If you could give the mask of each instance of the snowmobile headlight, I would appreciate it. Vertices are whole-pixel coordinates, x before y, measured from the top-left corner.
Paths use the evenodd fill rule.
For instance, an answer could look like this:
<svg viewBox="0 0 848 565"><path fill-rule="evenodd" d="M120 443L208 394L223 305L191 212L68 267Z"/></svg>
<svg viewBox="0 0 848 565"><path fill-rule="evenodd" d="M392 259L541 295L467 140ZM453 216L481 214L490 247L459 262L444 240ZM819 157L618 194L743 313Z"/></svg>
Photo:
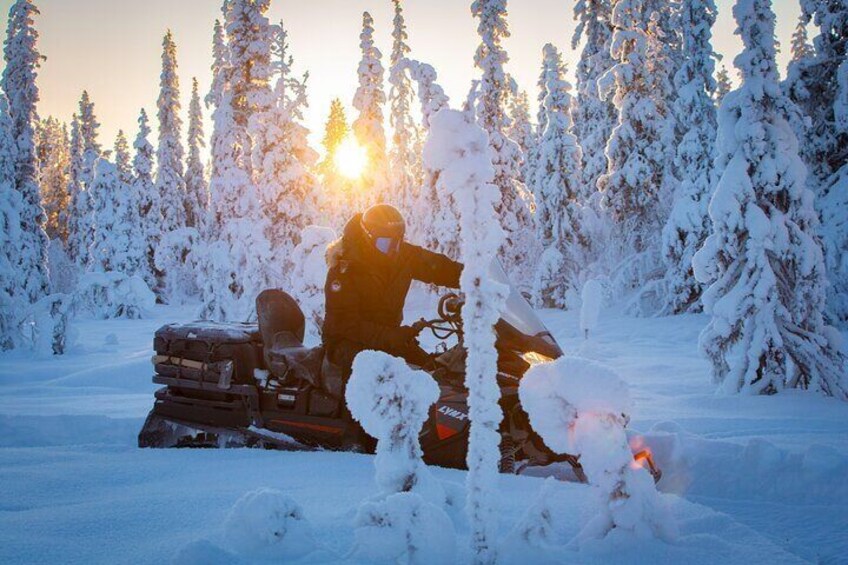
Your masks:
<svg viewBox="0 0 848 565"><path fill-rule="evenodd" d="M522 359L532 367L538 365L551 362L555 359L535 352L527 352L521 355Z"/></svg>

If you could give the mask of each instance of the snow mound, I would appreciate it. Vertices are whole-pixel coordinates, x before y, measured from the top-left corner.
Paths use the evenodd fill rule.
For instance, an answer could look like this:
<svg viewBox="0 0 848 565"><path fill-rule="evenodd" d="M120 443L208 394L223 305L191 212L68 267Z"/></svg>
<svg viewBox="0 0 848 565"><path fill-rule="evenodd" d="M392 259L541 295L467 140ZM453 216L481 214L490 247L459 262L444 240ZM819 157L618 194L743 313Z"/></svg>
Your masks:
<svg viewBox="0 0 848 565"><path fill-rule="evenodd" d="M179 550L175 555L172 561L172 565L233 565L241 562L235 555L226 551L207 540L198 540L190 543Z"/></svg>
<svg viewBox="0 0 848 565"><path fill-rule="evenodd" d="M423 564L455 562L456 546L456 534L451 520L443 510L427 502L419 495L412 493L396 493L379 502L367 502L360 507L355 520L355 555L366 562Z"/></svg>
<svg viewBox="0 0 848 565"><path fill-rule="evenodd" d="M578 537L580 543L604 537L613 530L618 538L624 531L643 539L655 537L670 539L675 537L676 529L668 511L657 493L652 476L633 460L625 428L632 407L627 386L614 371L590 360L566 356L557 361L532 367L522 380L519 391L521 402L530 417L531 424L550 448L557 452L578 454L591 484L596 487L601 510L590 520Z"/></svg>
<svg viewBox="0 0 848 565"><path fill-rule="evenodd" d="M313 551L316 547L311 525L306 519L301 508L293 499L274 489L260 488L241 497L232 508L225 522L224 529L224 537L229 548L236 554L245 558L258 559L290 560L299 558Z"/></svg>

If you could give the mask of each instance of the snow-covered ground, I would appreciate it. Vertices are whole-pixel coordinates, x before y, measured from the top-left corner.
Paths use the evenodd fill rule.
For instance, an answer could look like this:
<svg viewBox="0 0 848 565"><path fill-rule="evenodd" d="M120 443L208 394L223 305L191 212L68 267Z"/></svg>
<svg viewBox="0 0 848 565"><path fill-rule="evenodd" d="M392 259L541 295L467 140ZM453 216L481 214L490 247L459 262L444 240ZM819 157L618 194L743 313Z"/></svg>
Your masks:
<svg viewBox="0 0 848 565"><path fill-rule="evenodd" d="M239 562L229 551L223 527L237 499L262 486L277 489L297 501L311 525L319 548L303 559L307 562L353 561L355 512L360 503L376 494L372 457L357 454L276 452L256 450L139 450L135 437L152 402L150 355L153 331L164 322L191 318L192 310L157 307L154 318L140 321L89 321L78 324L78 345L66 357L35 359L23 351L1 355L0 363L0 562L103 563L192 563ZM706 363L697 352L697 336L707 319L700 316L634 320L606 310L588 341L583 341L577 313L547 312L542 317L569 352L598 360L616 369L629 383L635 406L630 428L643 434L665 472L660 485L679 525L680 536L672 543L610 539L579 550L570 546L531 556L508 534L537 499L544 481L531 477L500 477L503 560L529 562L544 557L555 562L744 563L845 562L848 544L848 404L792 391L774 397L714 396ZM589 487L559 482L554 487L556 536L564 545L579 532L594 507ZM467 524L456 514L460 559L467 557ZM435 468L436 478L463 485L463 472ZM412 309L407 316L413 320L426 313Z"/></svg>

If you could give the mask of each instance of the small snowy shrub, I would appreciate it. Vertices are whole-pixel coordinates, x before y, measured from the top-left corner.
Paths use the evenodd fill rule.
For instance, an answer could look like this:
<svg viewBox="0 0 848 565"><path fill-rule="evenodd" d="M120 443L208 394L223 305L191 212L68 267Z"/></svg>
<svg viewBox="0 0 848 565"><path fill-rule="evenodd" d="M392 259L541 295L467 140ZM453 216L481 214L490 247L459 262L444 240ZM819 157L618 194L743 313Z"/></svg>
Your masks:
<svg viewBox="0 0 848 565"><path fill-rule="evenodd" d="M595 278L586 282L583 288L581 296L582 300L580 315L580 328L584 335L584 338L588 339L590 331L593 332L597 326L603 301L603 297L604 291L602 283Z"/></svg>
<svg viewBox="0 0 848 565"><path fill-rule="evenodd" d="M346 390L347 405L352 415L362 426L367 433L378 440L375 462L377 482L382 494L413 491L427 496L432 494L441 505L446 497L441 487L429 473L422 459L422 452L419 441L419 433L428 416L429 409L439 398L439 389L434 380L425 372L411 369L405 361L382 352L364 351L355 357L352 375Z"/></svg>
<svg viewBox="0 0 848 565"><path fill-rule="evenodd" d="M271 559L285 561L299 558L313 551L316 546L311 526L299 505L291 498L276 490L262 488L245 494L233 506L224 524L224 537L229 549L241 557L252 559Z"/></svg>
<svg viewBox="0 0 848 565"><path fill-rule="evenodd" d="M128 277L122 273L114 272L91 272L81 277L76 294L76 307L94 317L100 319L124 318L131 319L137 319L141 318L152 310L156 302L155 294L150 290L144 280L139 276Z"/></svg>
<svg viewBox="0 0 848 565"><path fill-rule="evenodd" d="M73 296L66 294L51 294L37 302L32 308L32 347L37 356L61 355L65 353L68 345L69 323L73 306Z"/></svg>
<svg viewBox="0 0 848 565"><path fill-rule="evenodd" d="M307 321L307 341L316 341L320 339L320 329L323 325L324 313L324 289L328 268L325 257L327 248L336 238L335 232L329 228L317 226L306 226L301 235L301 241L293 250L291 260L293 267L290 278L290 288L293 295L299 303Z"/></svg>
<svg viewBox="0 0 848 565"><path fill-rule="evenodd" d="M612 370L589 360L564 357L553 362L535 366L528 371L521 383L519 391L521 403L529 416L532 427L543 439L546 445L556 452L578 454L586 474L602 500L601 510L584 528L579 537L580 541L603 537L615 528L642 538L657 537L668 539L675 535L675 528L647 470L634 463L625 431L631 404L627 386Z"/></svg>
<svg viewBox="0 0 848 565"><path fill-rule="evenodd" d="M404 492L394 494L379 502L367 502L359 508L355 521L356 556L367 562L421 564L455 563L456 536L452 522L445 512L437 506L427 503L420 495Z"/></svg>

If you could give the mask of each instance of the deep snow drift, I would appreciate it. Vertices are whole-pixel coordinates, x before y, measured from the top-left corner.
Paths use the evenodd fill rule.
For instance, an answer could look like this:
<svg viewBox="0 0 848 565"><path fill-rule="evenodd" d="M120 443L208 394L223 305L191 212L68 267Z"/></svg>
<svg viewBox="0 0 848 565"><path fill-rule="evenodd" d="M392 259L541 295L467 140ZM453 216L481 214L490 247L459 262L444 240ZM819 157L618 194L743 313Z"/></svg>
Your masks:
<svg viewBox="0 0 848 565"><path fill-rule="evenodd" d="M272 551L227 523L251 504L269 516L262 539L276 540L281 529L293 532L287 547L283 536L275 556L291 558L315 547L301 562L350 562L365 559L354 552L357 508L377 494L372 457L358 454L277 452L257 450L139 450L135 446L137 432L152 402L150 355L153 330L165 322L192 319L192 309L177 311L156 307L154 319L79 322L77 344L66 357L37 359L22 351L0 355L0 562L248 563ZM697 335L708 320L702 316L634 320L606 310L586 341L580 329L579 314L548 311L542 316L568 352L611 366L628 384L632 401L631 444L649 444L665 474L659 486L680 532L673 542L622 540L613 535L578 548L571 542L598 510L590 488L579 484L545 481L534 477L501 476L499 480L501 555L504 562L561 562L746 563L839 562L848 552L848 404L791 390L774 397L714 395L707 362L697 354ZM458 559L468 561L468 526L462 515L464 472L434 468L431 474L442 483L456 512L447 511L456 530ZM546 528L536 528L540 497L545 501ZM244 496L263 487L279 492L252 498ZM412 307L407 319L418 319L425 311ZM421 307L426 302L418 295L412 302Z"/></svg>

